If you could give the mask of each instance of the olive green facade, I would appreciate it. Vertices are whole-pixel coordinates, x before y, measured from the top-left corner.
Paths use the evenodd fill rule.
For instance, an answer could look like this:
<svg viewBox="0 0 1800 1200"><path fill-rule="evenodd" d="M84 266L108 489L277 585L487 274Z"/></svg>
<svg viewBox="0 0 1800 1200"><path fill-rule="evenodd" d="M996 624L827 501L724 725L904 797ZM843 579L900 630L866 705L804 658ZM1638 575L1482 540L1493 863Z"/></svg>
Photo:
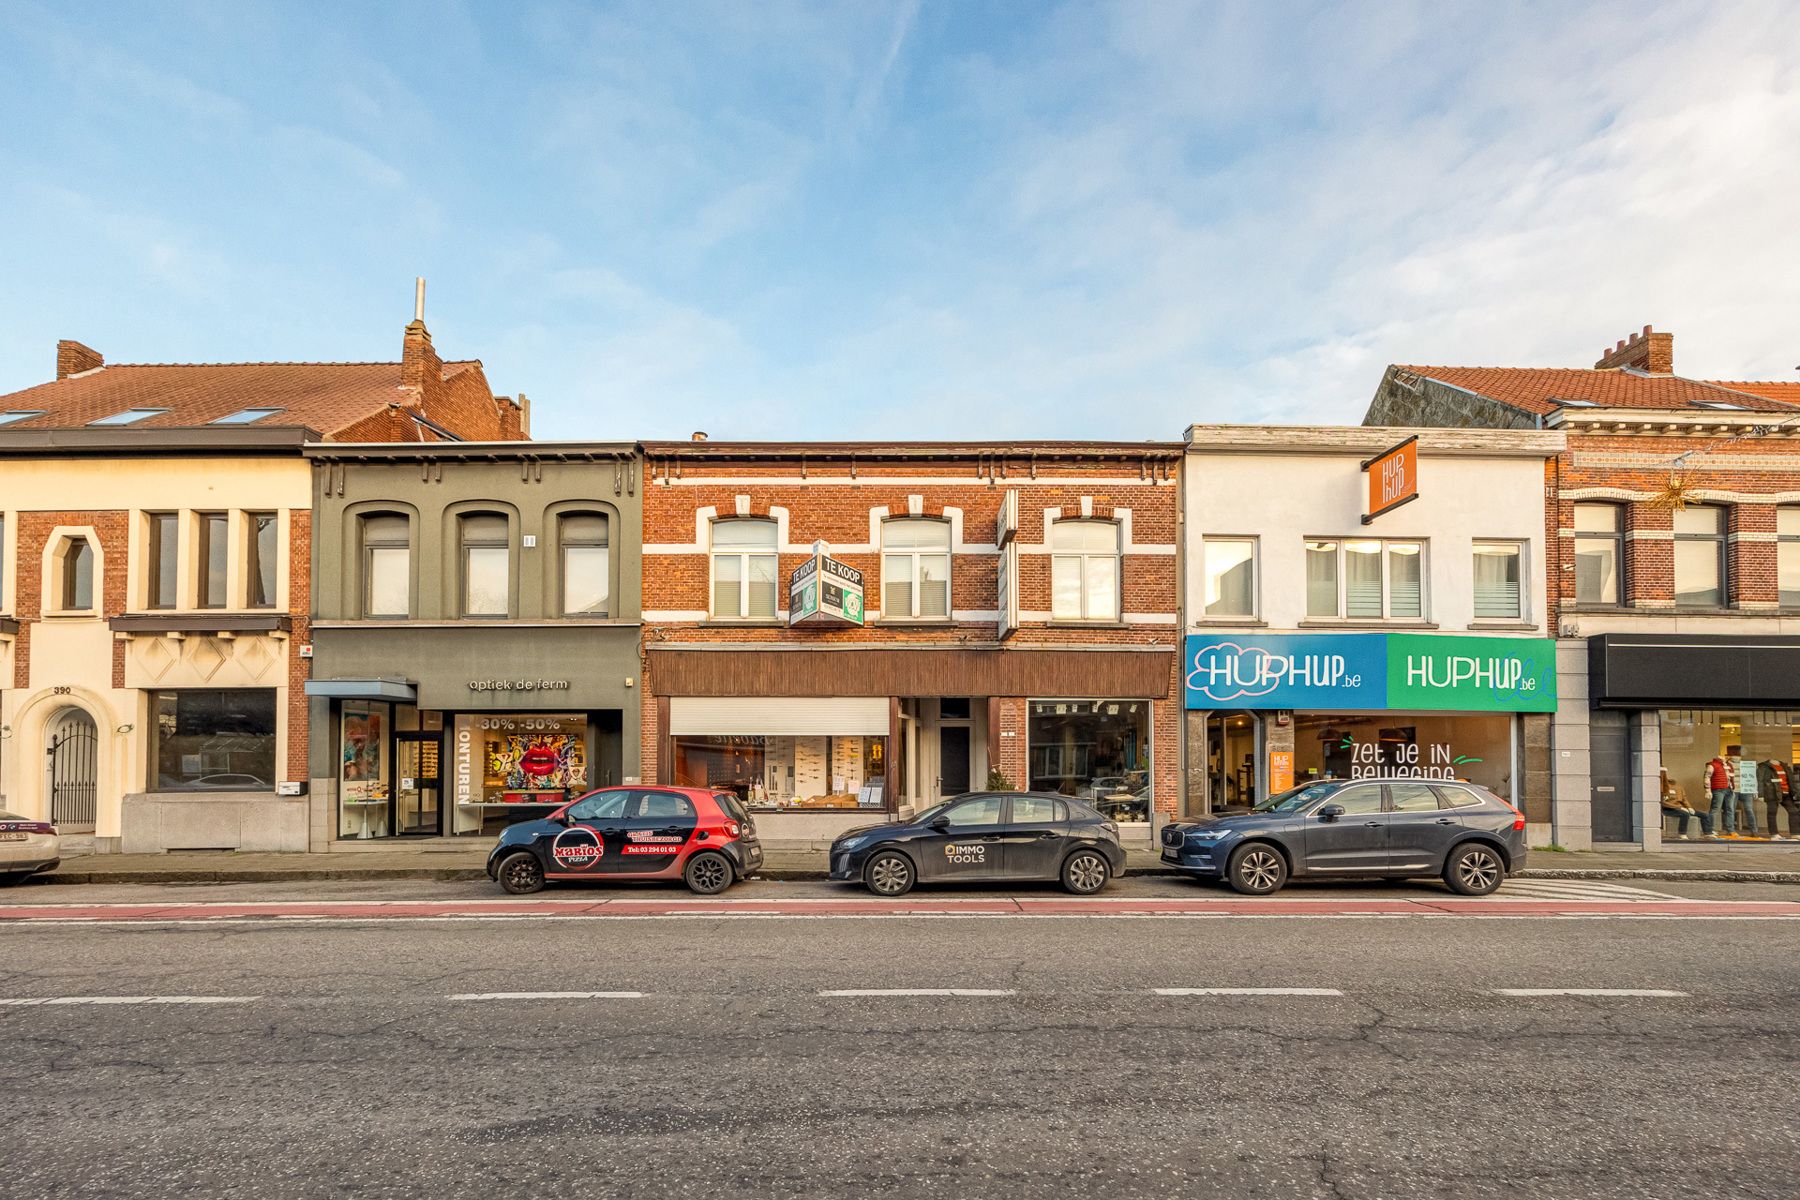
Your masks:
<svg viewBox="0 0 1800 1200"><path fill-rule="evenodd" d="M314 474L312 657L309 683L311 846L405 834L480 834L586 789L638 778L642 508L639 460L630 443L444 443L408 447L325 445L308 448Z"/></svg>

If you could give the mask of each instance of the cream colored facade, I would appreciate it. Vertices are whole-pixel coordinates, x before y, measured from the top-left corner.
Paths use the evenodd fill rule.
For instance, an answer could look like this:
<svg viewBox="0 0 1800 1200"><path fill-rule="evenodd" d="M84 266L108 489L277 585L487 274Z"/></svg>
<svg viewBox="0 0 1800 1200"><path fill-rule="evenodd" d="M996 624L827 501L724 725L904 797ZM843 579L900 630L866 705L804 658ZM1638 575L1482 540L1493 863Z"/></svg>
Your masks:
<svg viewBox="0 0 1800 1200"><path fill-rule="evenodd" d="M276 798L274 784L289 777L289 687L294 646L290 629L233 630L230 625L284 625L306 615L307 597L294 598L290 575L295 520L311 508L310 468L297 454L219 457L61 456L0 462L1 617L0 680L0 794L7 808L36 819L51 819L49 744L54 731L91 720L94 732L95 814L91 832L102 849L207 847L304 848L304 798ZM159 797L151 756L154 694L174 688L261 688L275 691L277 777L261 792L182 792ZM229 545L223 605L200 608L201 513L226 513ZM151 513L178 514L175 604L151 611ZM277 513L274 591L269 606L251 607L251 513ZM92 607L73 611L62 596L62 557L74 539L85 539L94 552ZM281 836L283 806L295 807L300 846L272 846ZM167 619L169 628L115 629L113 617Z"/></svg>

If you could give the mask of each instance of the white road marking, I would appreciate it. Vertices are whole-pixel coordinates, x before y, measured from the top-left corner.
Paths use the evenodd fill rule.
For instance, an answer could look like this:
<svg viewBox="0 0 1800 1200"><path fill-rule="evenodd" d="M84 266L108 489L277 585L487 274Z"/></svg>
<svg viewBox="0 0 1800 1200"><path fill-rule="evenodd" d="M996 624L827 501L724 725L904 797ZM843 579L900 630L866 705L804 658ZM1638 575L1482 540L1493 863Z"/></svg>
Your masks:
<svg viewBox="0 0 1800 1200"><path fill-rule="evenodd" d="M447 997L453 1001L531 1000L588 999L642 999L647 994L637 991L540 991L536 992L513 992L453 994Z"/></svg>
<svg viewBox="0 0 1800 1200"><path fill-rule="evenodd" d="M1328 988L1282 987L1201 987L1197 988L1153 988L1155 994L1163 996L1254 996L1277 997L1338 997L1344 994L1341 990Z"/></svg>
<svg viewBox="0 0 1800 1200"><path fill-rule="evenodd" d="M1015 989L921 988L903 989L850 989L819 991L818 996L825 997L999 997L1016 995Z"/></svg>
<svg viewBox="0 0 1800 1200"><path fill-rule="evenodd" d="M262 998L257 996L81 996L14 998L0 998L0 1006L22 1007L76 1005L167 1005L194 1004L200 1005L249 1003Z"/></svg>
<svg viewBox="0 0 1800 1200"><path fill-rule="evenodd" d="M1489 899L1545 899L1552 900L1641 901L1692 900L1643 888L1604 881L1529 878L1507 880Z"/></svg>
<svg viewBox="0 0 1800 1200"><path fill-rule="evenodd" d="M1689 993L1674 990L1631 988L1616 989L1594 988L1521 988L1517 989L1495 989L1496 994L1513 997L1542 997L1557 996L1602 997L1687 998Z"/></svg>

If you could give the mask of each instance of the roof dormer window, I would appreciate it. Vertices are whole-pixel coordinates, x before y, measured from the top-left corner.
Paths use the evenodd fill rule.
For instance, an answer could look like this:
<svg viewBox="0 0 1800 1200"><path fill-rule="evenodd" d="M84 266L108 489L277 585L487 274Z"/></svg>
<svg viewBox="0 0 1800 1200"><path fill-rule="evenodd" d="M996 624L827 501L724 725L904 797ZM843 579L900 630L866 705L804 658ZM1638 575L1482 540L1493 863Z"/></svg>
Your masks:
<svg viewBox="0 0 1800 1200"><path fill-rule="evenodd" d="M1749 411L1745 406L1737 404L1719 401L1710 401L1694 400L1689 402L1691 406L1706 409L1732 411Z"/></svg>
<svg viewBox="0 0 1800 1200"><path fill-rule="evenodd" d="M132 408L116 414L89 422L89 426L122 426L131 425L150 417L163 414L169 411L165 408Z"/></svg>

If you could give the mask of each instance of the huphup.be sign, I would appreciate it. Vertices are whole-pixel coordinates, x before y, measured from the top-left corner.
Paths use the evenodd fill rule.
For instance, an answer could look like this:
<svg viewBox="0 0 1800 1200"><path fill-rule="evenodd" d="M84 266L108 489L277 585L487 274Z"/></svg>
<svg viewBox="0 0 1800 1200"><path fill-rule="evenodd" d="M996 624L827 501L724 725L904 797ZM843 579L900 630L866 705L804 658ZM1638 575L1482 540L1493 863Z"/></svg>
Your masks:
<svg viewBox="0 0 1800 1200"><path fill-rule="evenodd" d="M1191 709L1419 710L1549 712L1556 708L1554 640L1536 638L1503 638L1371 633L1367 634L1192 636L1186 640L1186 704Z"/></svg>
<svg viewBox="0 0 1800 1200"><path fill-rule="evenodd" d="M862 573L828 556L826 543L814 542L812 557L798 566L789 580L789 622L791 626L806 624L863 624L864 602Z"/></svg>

